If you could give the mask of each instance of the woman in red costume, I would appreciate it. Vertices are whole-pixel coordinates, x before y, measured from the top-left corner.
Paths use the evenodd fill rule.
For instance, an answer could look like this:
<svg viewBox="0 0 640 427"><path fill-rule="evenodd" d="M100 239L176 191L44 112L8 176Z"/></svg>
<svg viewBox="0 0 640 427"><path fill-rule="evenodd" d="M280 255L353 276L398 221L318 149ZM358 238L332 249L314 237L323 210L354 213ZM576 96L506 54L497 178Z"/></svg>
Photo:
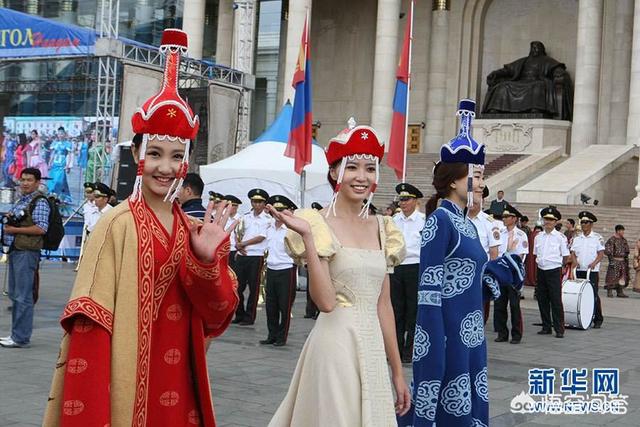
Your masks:
<svg viewBox="0 0 640 427"><path fill-rule="evenodd" d="M65 332L44 422L44 426L216 426L205 359L205 337L219 336L229 325L237 303L235 274L228 268L229 235L235 224L225 230L229 212L225 203L214 209L210 202L203 223L185 216L174 200L187 170L190 145L198 130L199 122L189 106L177 93L177 83L180 54L186 52L187 35L179 30L164 30L161 51L167 55L164 80L161 92L148 100L133 116L134 156L138 162L138 173L131 198L113 209L98 222L88 243L70 299L64 310L61 322Z"/></svg>

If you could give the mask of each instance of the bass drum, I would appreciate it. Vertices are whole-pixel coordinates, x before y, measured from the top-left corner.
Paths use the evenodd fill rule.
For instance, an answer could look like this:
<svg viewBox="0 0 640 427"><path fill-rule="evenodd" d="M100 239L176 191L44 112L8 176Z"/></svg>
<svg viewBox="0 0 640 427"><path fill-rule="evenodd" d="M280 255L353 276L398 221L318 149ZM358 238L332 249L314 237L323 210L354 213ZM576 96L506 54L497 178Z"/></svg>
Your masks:
<svg viewBox="0 0 640 427"><path fill-rule="evenodd" d="M577 280L566 280L562 286L562 300L564 311L564 318L565 324L575 328L586 330L590 326L594 312L594 303L595 299L591 283L585 279L579 279Z"/></svg>

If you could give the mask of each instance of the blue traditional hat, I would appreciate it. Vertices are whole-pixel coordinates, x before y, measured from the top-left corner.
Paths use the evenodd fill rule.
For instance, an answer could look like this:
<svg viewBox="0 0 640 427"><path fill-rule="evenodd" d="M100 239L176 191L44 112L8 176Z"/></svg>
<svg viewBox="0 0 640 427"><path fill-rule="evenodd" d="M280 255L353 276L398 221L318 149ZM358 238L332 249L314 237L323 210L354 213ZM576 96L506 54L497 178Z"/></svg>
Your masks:
<svg viewBox="0 0 640 427"><path fill-rule="evenodd" d="M458 135L442 146L440 151L441 163L464 163L469 165L468 171L467 200L467 207L473 206L473 174L474 166L484 166L485 158L485 147L473 139L472 132L472 121L475 116L475 110L476 104L474 100L466 99L462 99L459 103L459 108L456 114L460 119L460 129Z"/></svg>
<svg viewBox="0 0 640 427"><path fill-rule="evenodd" d="M460 129L457 136L441 147L440 155L442 163L463 163L477 165L484 165L485 159L485 147L473 139L472 132L472 119L475 118L475 108L476 104L474 100L466 99L462 99L459 103L459 108L456 115L460 118Z"/></svg>

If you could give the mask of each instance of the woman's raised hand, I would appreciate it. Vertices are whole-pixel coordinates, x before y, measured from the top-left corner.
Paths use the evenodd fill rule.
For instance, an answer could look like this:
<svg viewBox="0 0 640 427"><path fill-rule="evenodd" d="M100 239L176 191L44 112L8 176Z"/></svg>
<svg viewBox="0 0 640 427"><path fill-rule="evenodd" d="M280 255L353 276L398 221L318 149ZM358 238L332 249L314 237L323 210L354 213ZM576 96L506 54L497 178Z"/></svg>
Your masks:
<svg viewBox="0 0 640 427"><path fill-rule="evenodd" d="M206 263L212 262L215 257L215 250L230 234L239 221L234 221L228 229L224 229L230 215L229 204L228 200L220 203L215 210L215 216L212 215L214 208L214 203L209 201L202 225L195 224L190 226L191 246L194 253L200 260Z"/></svg>
<svg viewBox="0 0 640 427"><path fill-rule="evenodd" d="M311 233L311 228L309 223L304 219L300 217L294 216L292 212L287 210L280 212L275 209L272 205L267 205L266 208L273 218L283 223L290 229L294 231L303 236L307 235Z"/></svg>

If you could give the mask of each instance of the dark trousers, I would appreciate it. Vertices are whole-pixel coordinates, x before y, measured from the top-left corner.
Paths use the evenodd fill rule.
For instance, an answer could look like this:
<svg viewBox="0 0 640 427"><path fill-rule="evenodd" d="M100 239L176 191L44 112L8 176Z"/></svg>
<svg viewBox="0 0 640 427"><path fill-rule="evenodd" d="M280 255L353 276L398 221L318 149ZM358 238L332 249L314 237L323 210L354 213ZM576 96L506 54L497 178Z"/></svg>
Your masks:
<svg viewBox="0 0 640 427"><path fill-rule="evenodd" d="M491 303L491 300L489 299L483 303L483 319L485 326L490 316Z"/></svg>
<svg viewBox="0 0 640 427"><path fill-rule="evenodd" d="M242 321L246 321L255 322L256 311L259 293L259 286L263 264L263 256L238 256L235 263L235 270L238 281L238 289L239 303L236 312L236 318ZM249 293L247 301L246 309L244 303L244 293L248 285Z"/></svg>
<svg viewBox="0 0 640 427"><path fill-rule="evenodd" d="M307 268L307 280L306 297L305 318L317 318L319 312L318 308L312 299L309 292L310 288L310 276Z"/></svg>
<svg viewBox="0 0 640 427"><path fill-rule="evenodd" d="M277 270L267 269L266 278L266 309L268 332L268 339L278 342L286 342L290 324L291 310L296 294L296 283L297 270L295 266L287 269Z"/></svg>
<svg viewBox="0 0 640 427"><path fill-rule="evenodd" d="M537 299L543 325L543 330L551 330L552 324L556 333L564 333L564 311L562 303L561 278L561 268L546 270L537 268Z"/></svg>
<svg viewBox="0 0 640 427"><path fill-rule="evenodd" d="M396 332L400 354L406 356L412 354L417 311L417 298L419 275L419 264L408 264L395 267L394 273L390 275L390 287L391 299L394 311Z"/></svg>
<svg viewBox="0 0 640 427"><path fill-rule="evenodd" d="M494 328L500 338L509 338L509 330L507 326L508 315L507 306L509 306L511 318L511 337L515 340L521 340L523 333L523 325L522 314L520 306L520 293L511 286L500 286L501 295L494 303Z"/></svg>
<svg viewBox="0 0 640 427"><path fill-rule="evenodd" d="M236 272L235 265L236 261L236 257L237 251L230 251L229 255L228 264L230 268L234 270L234 272Z"/></svg>
<svg viewBox="0 0 640 427"><path fill-rule="evenodd" d="M602 312L601 301L598 293L599 287L599 272L590 272L589 280L591 284L594 294L594 316L593 320L595 324L603 324L603 316ZM576 271L576 278L582 279L586 279L586 271Z"/></svg>

